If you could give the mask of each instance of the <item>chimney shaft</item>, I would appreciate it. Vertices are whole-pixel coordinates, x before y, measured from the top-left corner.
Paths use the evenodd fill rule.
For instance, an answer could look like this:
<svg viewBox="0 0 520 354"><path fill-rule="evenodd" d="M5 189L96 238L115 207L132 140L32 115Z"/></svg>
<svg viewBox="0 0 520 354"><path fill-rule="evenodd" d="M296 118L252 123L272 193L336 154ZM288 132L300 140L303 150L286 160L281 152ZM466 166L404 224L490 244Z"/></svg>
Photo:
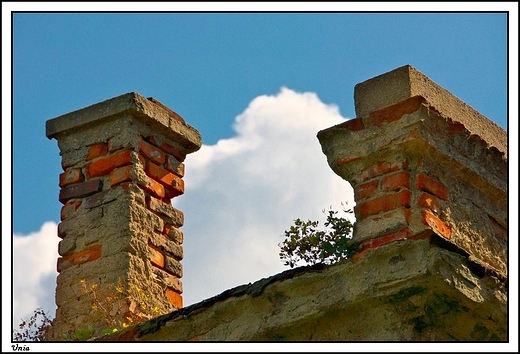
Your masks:
<svg viewBox="0 0 520 354"><path fill-rule="evenodd" d="M355 102L357 118L319 132L318 137L331 168L340 176L351 183L355 193L355 207L356 221L353 238L360 242L361 248L358 258L371 249L404 239L433 238L450 246L482 265L506 276L507 268L507 136L505 131L412 67L405 66L355 85Z"/></svg>
<svg viewBox="0 0 520 354"><path fill-rule="evenodd" d="M55 339L70 338L75 331L91 328L96 333L162 314L182 307L182 267L180 262L183 257L183 234L179 229L183 224L183 213L172 206L171 199L184 193L184 160L187 154L197 151L202 144L199 132L187 124L179 115L152 98L147 99L136 93L128 93L45 122L48 139L55 138L58 142L64 172L59 177L60 192L59 199L63 204L58 232L60 238L56 295L57 309L51 336Z"/></svg>

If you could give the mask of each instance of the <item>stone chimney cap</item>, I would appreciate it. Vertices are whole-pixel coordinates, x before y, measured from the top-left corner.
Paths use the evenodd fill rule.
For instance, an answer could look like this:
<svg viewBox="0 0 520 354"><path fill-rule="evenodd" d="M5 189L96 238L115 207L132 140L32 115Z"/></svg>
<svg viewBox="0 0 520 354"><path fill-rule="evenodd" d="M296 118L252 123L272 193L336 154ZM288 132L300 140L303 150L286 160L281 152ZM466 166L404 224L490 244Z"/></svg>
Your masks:
<svg viewBox="0 0 520 354"><path fill-rule="evenodd" d="M495 147L507 156L507 135L506 131L420 72L410 65L406 65L357 84L354 90L355 109L357 118L367 116L372 112L398 103L415 96L422 96L433 108L444 116L462 124L472 134L478 135L490 145Z"/></svg>
<svg viewBox="0 0 520 354"><path fill-rule="evenodd" d="M130 113L169 130L179 139L181 134L184 147L190 152L198 150L202 143L201 137L199 132L184 121L182 117L152 97L146 98L135 92L130 92L92 105L55 118L51 119L46 122L46 136L50 139L54 138L58 135L82 128L87 125L91 125L108 118Z"/></svg>

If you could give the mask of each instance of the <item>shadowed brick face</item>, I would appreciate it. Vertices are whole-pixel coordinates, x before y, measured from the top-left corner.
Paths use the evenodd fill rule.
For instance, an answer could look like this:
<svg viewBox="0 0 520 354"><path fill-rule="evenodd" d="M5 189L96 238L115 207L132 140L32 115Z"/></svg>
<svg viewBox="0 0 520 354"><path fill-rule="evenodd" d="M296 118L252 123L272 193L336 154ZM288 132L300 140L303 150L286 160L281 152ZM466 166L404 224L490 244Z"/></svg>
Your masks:
<svg viewBox="0 0 520 354"><path fill-rule="evenodd" d="M444 200L446 200L448 196L448 188L442 184L431 178L424 173L420 173L417 178L417 188L423 191L428 192Z"/></svg>
<svg viewBox="0 0 520 354"><path fill-rule="evenodd" d="M66 269L84 263L93 261L101 257L101 245L95 245L81 251L58 259L57 271L61 272Z"/></svg>
<svg viewBox="0 0 520 354"><path fill-rule="evenodd" d="M451 235L451 229L435 215L427 210L423 210L421 214L423 218L424 223L432 228L433 231L447 239L449 239Z"/></svg>
<svg viewBox="0 0 520 354"><path fill-rule="evenodd" d="M93 194L101 190L102 186L101 180L92 180L83 182L70 185L60 190L59 201L65 204L69 200L73 198L82 198Z"/></svg>
<svg viewBox="0 0 520 354"><path fill-rule="evenodd" d="M375 193L376 193L378 188L379 183L376 179L375 181L368 182L361 185L357 187L354 191L355 195L355 199L358 200L365 199L371 196Z"/></svg>
<svg viewBox="0 0 520 354"><path fill-rule="evenodd" d="M397 190L403 188L409 188L410 184L410 176L408 172L401 172L384 177L381 182L381 189L384 191L390 191Z"/></svg>
<svg viewBox="0 0 520 354"><path fill-rule="evenodd" d="M410 192L406 190L382 196L368 201L360 204L355 207L355 212L360 218L364 218L368 216L387 211L403 206L410 206L411 196Z"/></svg>
<svg viewBox="0 0 520 354"><path fill-rule="evenodd" d="M404 115L413 113L418 110L421 105L425 100L419 96L415 96L417 97L412 97L404 101L380 110L375 111L370 114L371 123L375 125L380 126L394 122L401 119Z"/></svg>

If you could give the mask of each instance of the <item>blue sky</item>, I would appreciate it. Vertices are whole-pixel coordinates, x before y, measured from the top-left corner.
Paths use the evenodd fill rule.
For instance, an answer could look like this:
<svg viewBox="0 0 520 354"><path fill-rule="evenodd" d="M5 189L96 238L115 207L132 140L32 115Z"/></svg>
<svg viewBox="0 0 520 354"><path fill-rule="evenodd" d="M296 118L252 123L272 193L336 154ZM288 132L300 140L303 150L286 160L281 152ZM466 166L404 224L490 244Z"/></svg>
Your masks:
<svg viewBox="0 0 520 354"><path fill-rule="evenodd" d="M355 116L353 94L355 84L406 64L410 64L502 127L508 130L508 16L504 13L161 13L13 13L12 21L12 127L5 126L9 112L4 112L3 127L12 130L12 229L16 258L17 246L33 236L33 244L51 248L48 263L55 267L55 256L52 252L58 241L54 234L60 213L58 176L62 172L57 144L44 136L46 120L131 91L155 98L174 110L201 133L205 147L186 161L186 194L179 198L179 208L185 212L185 298L188 305L236 285L273 274L284 269L276 254L280 236L296 217L321 218L321 209L341 200L352 200L350 186L329 171L314 135L317 131ZM327 190L318 198L312 189L302 196L296 184L281 203L267 186L301 170L269 170L273 156L293 156L290 149L308 151L308 155L293 151L303 164L317 160L324 172L310 178L318 187L327 179ZM229 277L223 279L209 279L216 274L203 269L198 262L213 257L204 237L225 240L226 244L213 246L223 252L215 260ZM31 305L52 303L55 272L53 268L33 279L47 295L25 300ZM275 142L251 146L248 140L253 131L267 131ZM258 260L245 267L237 267L233 259L242 260L244 249L258 252ZM241 236L234 239L213 235L216 228ZM39 264L28 255L19 258L19 264ZM271 245L266 246L259 234L272 233ZM243 170L244 159L254 159L256 165ZM273 155L254 152L263 146ZM256 171L256 178L243 177L249 171ZM300 110L306 104L314 116ZM221 164L207 162L216 158L223 159ZM277 221L264 228L265 219ZM286 112L302 119L292 121ZM249 212L243 210L233 210L237 203ZM15 313L27 315L27 307ZM272 206L273 201L280 202L278 210ZM502 9L488 4L487 10ZM197 210L204 213L206 220L197 215ZM15 293L26 288L15 285ZM400 9L397 4L385 10ZM269 107L259 113L258 106ZM261 214L264 220L250 217ZM375 10L368 8L354 8L363 11Z"/></svg>
<svg viewBox="0 0 520 354"><path fill-rule="evenodd" d="M257 95L275 94L284 86L299 92L316 92L323 102L339 105L342 116L354 117L353 89L355 84L405 64L410 64L503 127L507 129L507 16L503 14L311 14L261 14L257 13L223 14L84 14L36 14L20 13L13 16L13 202L14 232L25 233L38 229L43 221L56 220L59 210L57 176L60 171L60 160L55 142L47 140L44 133L45 120L130 91L154 97L173 109L201 132L204 144L215 144L219 139L233 136L232 122Z"/></svg>

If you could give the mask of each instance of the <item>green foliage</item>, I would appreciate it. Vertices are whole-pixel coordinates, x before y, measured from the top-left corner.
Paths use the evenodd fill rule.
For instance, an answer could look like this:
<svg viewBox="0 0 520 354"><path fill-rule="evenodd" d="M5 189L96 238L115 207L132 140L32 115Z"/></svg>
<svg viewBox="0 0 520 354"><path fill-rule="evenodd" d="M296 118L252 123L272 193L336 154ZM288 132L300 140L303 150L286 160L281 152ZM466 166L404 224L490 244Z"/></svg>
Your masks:
<svg viewBox="0 0 520 354"><path fill-rule="evenodd" d="M51 318L45 312L42 308L37 308L33 313L31 317L27 320L23 320L19 325L19 330L13 330L13 341L35 342L44 341L46 338L46 333L52 322Z"/></svg>
<svg viewBox="0 0 520 354"><path fill-rule="evenodd" d="M69 340L78 341L86 341L94 337L95 333L94 329L91 326L87 327L80 328L74 331L71 338L69 338Z"/></svg>
<svg viewBox="0 0 520 354"><path fill-rule="evenodd" d="M160 311L158 307L153 305L153 300L151 296L139 287L130 288L130 291L125 290L120 279L115 286L109 285L109 293L102 296L98 293L99 289L98 284L92 284L85 279L81 279L82 289L85 294L91 295L92 301L91 308L96 314L101 316L107 327L101 330L95 329L90 326L78 328L72 333L67 333L63 335L64 340L81 341L85 341L116 332L132 325L137 324L160 315ZM131 311L122 304L126 304L130 297L133 303ZM126 313L122 318L116 314L126 309Z"/></svg>
<svg viewBox="0 0 520 354"><path fill-rule="evenodd" d="M352 241L352 231L353 225L350 220L343 217L338 216L339 212L332 209L332 206L327 213L323 209L323 213L326 214L325 230L318 230L319 222L309 220L305 222L298 218L294 221L294 225L284 232L285 240L279 244L281 250L279 254L282 261L287 265L293 268L301 261L311 265L318 263L332 264L344 259L348 258L355 253L358 245ZM346 210L344 204L342 203L344 213L349 214L353 213L352 209Z"/></svg>
<svg viewBox="0 0 520 354"><path fill-rule="evenodd" d="M86 326L70 330L64 333L60 333L58 338L52 338L67 341L86 341L94 339L104 335L110 334L160 315L161 311L154 303L152 296L145 291L138 287L134 287L127 291L122 285L120 280L116 285L108 285L108 292L102 296L99 292L99 288L98 284L93 284L82 278L80 282L83 293L90 296L92 299L91 308L95 316L101 317L106 325L104 329L98 329L91 326ZM23 320L19 326L19 330L13 330L13 341L44 341L49 339L49 333L52 323L51 319L41 308L37 308L29 320ZM127 312L122 317L117 314L123 310ZM130 306L126 305L130 300Z"/></svg>

